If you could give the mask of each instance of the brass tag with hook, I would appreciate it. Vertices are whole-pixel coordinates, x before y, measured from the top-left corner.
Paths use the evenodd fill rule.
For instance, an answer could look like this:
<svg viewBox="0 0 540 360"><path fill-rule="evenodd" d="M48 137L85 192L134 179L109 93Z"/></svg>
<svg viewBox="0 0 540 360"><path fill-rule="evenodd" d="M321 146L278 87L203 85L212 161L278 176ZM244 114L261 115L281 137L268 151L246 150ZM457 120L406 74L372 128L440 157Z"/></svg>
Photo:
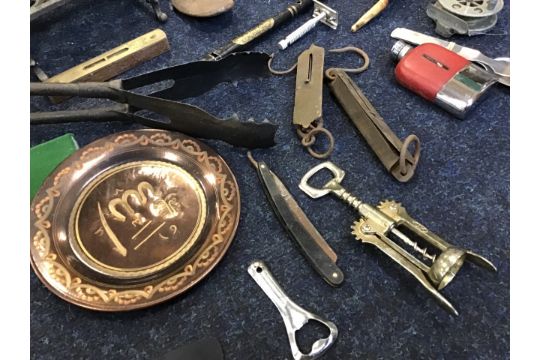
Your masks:
<svg viewBox="0 0 540 360"><path fill-rule="evenodd" d="M302 145L307 147L309 153L316 158L323 159L328 157L333 150L334 144L334 140L332 135L328 130L323 127L322 106L323 97L324 65L324 58L325 52L324 48L312 44L309 49L301 53L298 58L296 75L295 102L293 116L293 123L296 128L298 136L302 139ZM312 145L315 143L317 134L326 134L330 145L325 153L319 153L313 150Z"/></svg>
<svg viewBox="0 0 540 360"><path fill-rule="evenodd" d="M307 148L308 152L314 157L320 159L328 158L332 152L334 147L334 139L331 133L323 127L322 104L323 99L324 67L324 58L325 52L324 48L312 44L309 48L300 54L296 64L288 70L282 71L277 71L271 68L271 58L269 62L269 68L271 72L277 75L282 75L287 74L296 69L295 103L293 114L293 123L303 146ZM313 148L318 134L324 134L328 140L328 148L323 152L318 152Z"/></svg>
<svg viewBox="0 0 540 360"><path fill-rule="evenodd" d="M363 60L363 65L356 69L342 68L328 68L324 74L332 94L343 108L359 132L364 138L387 170L400 182L408 182L414 174L420 157L420 140L415 134L408 135L403 142L397 137L367 98L347 73L361 73L369 67L369 57L363 50L350 46L339 49L329 50L329 52L338 53L350 51L359 55ZM296 64L284 71L278 71L271 68L272 57L269 61L269 68L272 73L278 75L287 74L297 69L293 123L303 144L314 158L324 159L330 156L334 146L334 140L332 134L323 127L322 106L322 87L325 49L312 44L308 49L300 55ZM313 150L313 145L316 141L316 134L324 133L328 138L330 147L323 153L318 153ZM409 152L408 148L414 144L414 153Z"/></svg>
<svg viewBox="0 0 540 360"><path fill-rule="evenodd" d="M326 70L325 74L332 94L345 111L355 126L387 170L400 182L406 182L412 178L420 157L420 141L416 135L411 134L402 142L394 133L353 80L348 76L347 72L356 73L364 71L369 65L368 55L360 49L352 47L340 48L329 52L338 52L353 51L360 55L364 60L363 66L357 70L352 69L330 68ZM408 151L408 147L414 143L416 148L413 155Z"/></svg>
<svg viewBox="0 0 540 360"><path fill-rule="evenodd" d="M293 124L302 127L302 129L307 129L315 122L319 121L322 117L322 94L323 88L324 48L312 44L309 49L301 53L298 58L295 95L295 103L293 115Z"/></svg>

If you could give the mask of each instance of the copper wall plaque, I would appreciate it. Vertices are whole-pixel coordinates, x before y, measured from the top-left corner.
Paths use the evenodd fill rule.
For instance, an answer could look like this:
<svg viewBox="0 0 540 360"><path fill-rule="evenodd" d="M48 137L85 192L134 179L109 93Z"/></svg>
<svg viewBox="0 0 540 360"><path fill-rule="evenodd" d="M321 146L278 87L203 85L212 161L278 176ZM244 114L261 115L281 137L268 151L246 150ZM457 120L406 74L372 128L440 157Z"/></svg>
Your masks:
<svg viewBox="0 0 540 360"><path fill-rule="evenodd" d="M146 307L166 300L191 288L214 268L227 250L233 238L238 224L240 205L238 186L233 174L222 158L206 145L183 134L157 130L138 130L111 135L89 144L64 161L44 183L31 205L31 265L42 282L54 293L69 302L87 308L104 311L122 311Z"/></svg>

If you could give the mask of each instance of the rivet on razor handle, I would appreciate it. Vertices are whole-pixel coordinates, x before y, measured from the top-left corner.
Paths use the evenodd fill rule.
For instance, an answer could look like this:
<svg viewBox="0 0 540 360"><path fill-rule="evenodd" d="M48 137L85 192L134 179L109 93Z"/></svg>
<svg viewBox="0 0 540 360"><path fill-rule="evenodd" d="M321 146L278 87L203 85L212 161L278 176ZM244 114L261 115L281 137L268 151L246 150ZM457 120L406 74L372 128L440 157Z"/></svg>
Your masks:
<svg viewBox="0 0 540 360"><path fill-rule="evenodd" d="M366 204L345 190L340 184L345 175L344 171L331 162L324 162L313 168L301 179L300 188L308 195L314 199L332 193L347 203L358 211L361 217L352 227L352 233L359 240L365 243L373 244L413 275L439 302L444 308L457 316L457 311L453 306L439 291L450 283L462 266L466 259L489 270L496 271L496 267L488 260L472 251L459 248L448 243L409 216L403 206L395 201L383 201L376 207ZM316 173L324 169L329 170L335 176L320 189L310 186L308 182ZM411 238L408 234L412 234L440 252L438 255L432 254ZM413 253L419 254L424 261L419 260ZM400 243L404 244L412 251L407 251Z"/></svg>

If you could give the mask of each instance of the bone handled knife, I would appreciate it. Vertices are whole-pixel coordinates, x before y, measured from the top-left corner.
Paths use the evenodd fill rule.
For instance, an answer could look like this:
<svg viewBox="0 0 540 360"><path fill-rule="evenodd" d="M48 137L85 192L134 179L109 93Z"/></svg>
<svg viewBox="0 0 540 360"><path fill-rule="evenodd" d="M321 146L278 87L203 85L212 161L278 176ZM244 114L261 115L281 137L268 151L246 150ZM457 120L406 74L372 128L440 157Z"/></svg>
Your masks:
<svg viewBox="0 0 540 360"><path fill-rule="evenodd" d="M450 42L427 35L405 28L397 28L392 31L391 36L393 38L402 40L415 45L420 45L426 43L433 43L444 47L454 52L471 61L483 64L489 67L492 71L494 73L502 77L510 78L510 67L509 62L499 60L488 57L476 49L461 46L453 42Z"/></svg>

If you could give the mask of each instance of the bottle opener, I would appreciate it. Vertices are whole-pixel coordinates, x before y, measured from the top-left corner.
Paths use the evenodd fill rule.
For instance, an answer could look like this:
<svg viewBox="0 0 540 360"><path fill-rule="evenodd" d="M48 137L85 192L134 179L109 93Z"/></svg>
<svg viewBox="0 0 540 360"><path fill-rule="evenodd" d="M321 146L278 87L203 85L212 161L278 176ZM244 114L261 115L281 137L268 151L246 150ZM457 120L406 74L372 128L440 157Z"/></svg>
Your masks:
<svg viewBox="0 0 540 360"><path fill-rule="evenodd" d="M336 264L337 259L337 255L324 239L300 207L291 194L275 173L271 171L267 164L263 162L256 162L248 151L248 158L257 171L261 183L265 193L278 219L282 225L299 246L302 252L312 266L326 282L333 286L339 286L343 281L344 277L343 273Z"/></svg>
<svg viewBox="0 0 540 360"><path fill-rule="evenodd" d="M324 162L308 171L301 180L300 187L306 194L313 198L319 198L327 194L332 193L358 211L361 217L352 227L352 233L360 241L374 245L396 262L416 278L438 301L444 308L455 315L459 315L457 311L449 301L438 292L451 282L466 260L492 271L496 271L496 267L488 260L474 252L451 245L409 216L405 209L401 204L391 200L382 202L376 207L366 204L344 189L341 184L346 172L330 162ZM308 182L315 174L324 169L329 170L335 176L320 189L312 187ZM428 248L413 240L414 238L439 251L438 255L430 253ZM402 244L406 245L411 251L407 251Z"/></svg>
<svg viewBox="0 0 540 360"><path fill-rule="evenodd" d="M420 141L416 135L411 134L402 142L389 127L360 89L347 74L347 69L329 68L325 74L332 94L345 111L352 122L387 170L400 182L406 182L412 178L420 157ZM355 49L364 59L364 65L361 69L369 67L369 58L364 51L354 48L335 49L331 52L340 52L350 49ZM413 155L408 151L408 147L415 143L415 151Z"/></svg>
<svg viewBox="0 0 540 360"><path fill-rule="evenodd" d="M335 324L316 315L302 308L290 299L276 281L267 267L263 262L258 260L251 263L248 268L248 272L255 281L272 301L279 311L284 321L291 348L292 353L294 360L304 360L315 359L321 356L337 340L338 331ZM311 351L307 354L302 353L298 346L295 333L303 327L310 320L316 321L327 327L330 332L329 337L317 340L313 343Z"/></svg>

